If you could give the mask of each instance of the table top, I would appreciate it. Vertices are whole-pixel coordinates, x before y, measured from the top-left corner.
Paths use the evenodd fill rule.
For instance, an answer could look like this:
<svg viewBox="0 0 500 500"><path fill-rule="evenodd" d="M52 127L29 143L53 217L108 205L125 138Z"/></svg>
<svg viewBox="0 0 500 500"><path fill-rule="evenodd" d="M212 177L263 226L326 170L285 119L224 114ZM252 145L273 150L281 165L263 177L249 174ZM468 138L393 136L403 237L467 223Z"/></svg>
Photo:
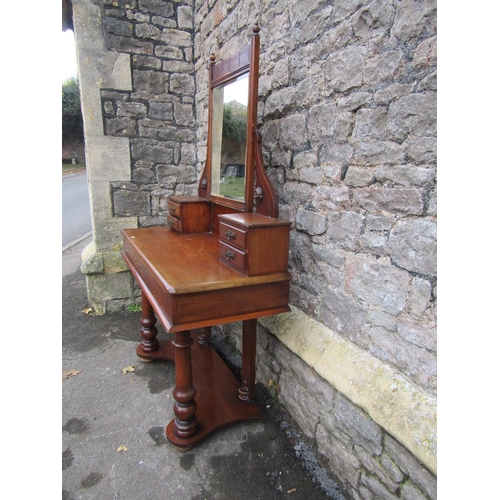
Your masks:
<svg viewBox="0 0 500 500"><path fill-rule="evenodd" d="M164 227L148 227L150 228L128 229L122 230L126 253L129 246L170 294L183 294L240 287L291 280L291 275L287 272L283 272L249 277L239 273L220 260L219 255L219 236L212 233L179 234Z"/></svg>

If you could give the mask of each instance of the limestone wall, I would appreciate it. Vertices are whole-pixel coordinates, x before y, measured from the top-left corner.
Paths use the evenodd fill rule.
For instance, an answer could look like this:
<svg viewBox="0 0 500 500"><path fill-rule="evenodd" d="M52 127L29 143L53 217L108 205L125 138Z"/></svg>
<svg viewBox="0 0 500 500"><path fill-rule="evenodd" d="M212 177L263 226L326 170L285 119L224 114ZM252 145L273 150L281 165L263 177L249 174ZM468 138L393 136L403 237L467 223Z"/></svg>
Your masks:
<svg viewBox="0 0 500 500"><path fill-rule="evenodd" d="M222 59L248 43L252 25L257 21L262 29L259 95L259 125L263 135L265 161L280 201L280 217L292 221L290 264L292 275L292 313L261 321L258 379L276 389L278 396L326 458L355 498L436 498L436 298L436 4L432 1L348 1L344 2L254 1L196 1L194 58L196 70L199 161L203 161L207 134L206 63L211 52ZM238 342L239 327L227 324L222 330Z"/></svg>
<svg viewBox="0 0 500 500"><path fill-rule="evenodd" d="M436 0L204 0L185 1L149 0L73 0L86 138L86 157L91 193L94 241L84 254L90 300L100 312L118 309L136 299L137 289L119 256L121 245L119 228L165 224L167 197L171 194L194 194L206 155L209 55L225 58L248 44L255 21L261 27L261 52L258 117L268 172L279 197L280 217L292 221L290 256L292 313L259 321L258 378L273 389L355 499L436 498L436 218ZM224 325L222 330L238 342L239 325Z"/></svg>

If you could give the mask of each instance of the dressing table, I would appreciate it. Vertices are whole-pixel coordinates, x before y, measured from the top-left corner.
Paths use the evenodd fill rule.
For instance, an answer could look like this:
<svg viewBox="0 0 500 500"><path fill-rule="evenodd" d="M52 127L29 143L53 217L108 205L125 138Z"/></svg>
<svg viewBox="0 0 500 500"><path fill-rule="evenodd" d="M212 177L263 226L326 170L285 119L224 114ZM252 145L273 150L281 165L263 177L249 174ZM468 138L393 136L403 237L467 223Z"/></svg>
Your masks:
<svg viewBox="0 0 500 500"><path fill-rule="evenodd" d="M264 418L264 412L254 403L257 318L288 311L290 275L287 271L290 223L279 219L277 199L263 164L260 134L256 130L258 85L259 28L255 25L250 44L233 56L216 63L212 54L209 69L209 101L207 159L198 186L198 196L171 196L168 201L167 227L153 227L122 230L124 249L122 255L142 291L141 342L136 351L143 361L165 359L175 361L174 418L166 428L167 439L181 449L187 449L216 429L238 421ZM210 344L211 326L238 321L242 321L242 358L241 381L236 378ZM161 341L157 340L157 317L167 332L175 334L173 340Z"/></svg>

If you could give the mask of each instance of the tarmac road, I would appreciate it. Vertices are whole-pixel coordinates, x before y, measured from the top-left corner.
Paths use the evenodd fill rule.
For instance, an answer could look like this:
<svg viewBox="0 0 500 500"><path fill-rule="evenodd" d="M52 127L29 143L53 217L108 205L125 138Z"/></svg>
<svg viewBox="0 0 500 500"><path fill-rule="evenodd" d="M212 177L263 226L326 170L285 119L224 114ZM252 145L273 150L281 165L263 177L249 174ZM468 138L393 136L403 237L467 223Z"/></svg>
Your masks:
<svg viewBox="0 0 500 500"><path fill-rule="evenodd" d="M90 208L86 172L63 175L62 180L62 246L63 248L89 233L92 228L91 223Z"/></svg>

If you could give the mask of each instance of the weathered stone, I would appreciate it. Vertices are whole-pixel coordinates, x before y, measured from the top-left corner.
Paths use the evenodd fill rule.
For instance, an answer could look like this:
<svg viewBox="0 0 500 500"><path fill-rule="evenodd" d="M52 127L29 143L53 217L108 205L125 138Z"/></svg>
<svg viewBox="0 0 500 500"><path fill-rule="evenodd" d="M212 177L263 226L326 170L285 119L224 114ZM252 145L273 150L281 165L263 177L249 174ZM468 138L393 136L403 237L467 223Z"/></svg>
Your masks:
<svg viewBox="0 0 500 500"><path fill-rule="evenodd" d="M109 35L107 39L107 45L109 49L114 50L120 52L128 52L136 54L152 55L154 46L151 42L146 42L140 41L130 37L126 37L113 35Z"/></svg>
<svg viewBox="0 0 500 500"><path fill-rule="evenodd" d="M382 482L389 490L393 494L397 492L399 486L389 475L381 465L379 461L376 459L362 447L358 445L355 445L355 450L358 457L369 473L370 473L378 477Z"/></svg>
<svg viewBox="0 0 500 500"><path fill-rule="evenodd" d="M161 68L161 62L157 57L146 56L134 55L132 58L132 67L140 69L155 69L157 70Z"/></svg>
<svg viewBox="0 0 500 500"><path fill-rule="evenodd" d="M368 85L376 85L384 81L396 79L404 68L404 60L403 53L398 50L385 52L367 61L364 68L363 77L364 83Z"/></svg>
<svg viewBox="0 0 500 500"><path fill-rule="evenodd" d="M423 220L407 220L398 222L390 234L388 249L392 259L397 265L407 270L424 274L430 276L436 276L437 270L437 228L435 222Z"/></svg>
<svg viewBox="0 0 500 500"><path fill-rule="evenodd" d="M421 488L434 500L437 498L437 478L429 472L422 466L417 461L410 452L391 437L387 435L385 437L385 450L390 458L396 463L401 470L411 478L413 482Z"/></svg>
<svg viewBox="0 0 500 500"><path fill-rule="evenodd" d="M332 20L335 24L353 14L364 2L364 0L344 0L343 2L335 3L332 13Z"/></svg>
<svg viewBox="0 0 500 500"><path fill-rule="evenodd" d="M392 226L392 222L390 217L385 216L381 216L368 214L366 218L366 229L374 231L385 231L389 230Z"/></svg>
<svg viewBox="0 0 500 500"><path fill-rule="evenodd" d="M136 35L140 38L146 38L156 40L158 41L161 40L161 30L155 26L148 24L143 23L139 24L136 24L135 29Z"/></svg>
<svg viewBox="0 0 500 500"><path fill-rule="evenodd" d="M116 19L108 17L106 21L106 31L111 34L116 35L128 37L133 37L133 24L129 22Z"/></svg>
<svg viewBox="0 0 500 500"><path fill-rule="evenodd" d="M172 74L170 78L170 91L172 92L186 94L193 94L195 89L194 77L190 75L180 74Z"/></svg>
<svg viewBox="0 0 500 500"><path fill-rule="evenodd" d="M338 268L342 268L344 264L344 256L343 252L316 244L313 244L312 248L314 257L317 260L321 260L333 266Z"/></svg>
<svg viewBox="0 0 500 500"><path fill-rule="evenodd" d="M437 71L436 71L432 73L423 78L417 87L417 91L424 91L428 90L435 91L437 90Z"/></svg>
<svg viewBox="0 0 500 500"><path fill-rule="evenodd" d="M116 216L121 216L125 217L130 216L148 215L150 212L150 196L148 192L120 190L113 193L113 200L114 212Z"/></svg>
<svg viewBox="0 0 500 500"><path fill-rule="evenodd" d="M358 444L370 453L376 455L382 454L382 440L383 434L381 428L360 408L355 405L342 395L338 394L336 400L333 416L334 425L353 438L354 443Z"/></svg>
<svg viewBox="0 0 500 500"><path fill-rule="evenodd" d="M192 126L195 124L193 111L193 107L191 104L187 104L175 103L174 106L174 115L177 125L188 126Z"/></svg>
<svg viewBox="0 0 500 500"><path fill-rule="evenodd" d="M360 245L362 250L367 253L371 253L378 256L383 256L387 254L387 243L388 237L378 232L373 232L367 231L361 235L360 240Z"/></svg>
<svg viewBox="0 0 500 500"><path fill-rule="evenodd" d="M384 469L395 482L400 483L404 480L405 477L398 466L391 460L384 451L381 456L381 464L384 468Z"/></svg>
<svg viewBox="0 0 500 500"><path fill-rule="evenodd" d="M114 136L129 137L134 137L137 133L136 129L137 125L135 120L131 118L124 117L120 118L105 118L105 125L106 135Z"/></svg>
<svg viewBox="0 0 500 500"><path fill-rule="evenodd" d="M356 297L375 307L379 307L390 314L396 315L404 310L406 303L407 289L409 282L409 274L393 266L387 262L349 255L346 259L346 289Z"/></svg>
<svg viewBox="0 0 500 500"><path fill-rule="evenodd" d="M303 230L307 231L308 234L314 235L323 234L326 230L326 217L323 215L312 211L299 208L297 212L296 222L297 224L297 228Z"/></svg>
<svg viewBox="0 0 500 500"><path fill-rule="evenodd" d="M149 105L149 117L154 119L163 120L173 120L173 106L171 103L157 102L151 102Z"/></svg>
<svg viewBox="0 0 500 500"><path fill-rule="evenodd" d="M173 16L174 10L172 2L166 2L163 0L138 0L138 5L141 11L166 17Z"/></svg>
<svg viewBox="0 0 500 500"><path fill-rule="evenodd" d="M117 105L117 113L116 111L117 116L126 117L130 117L132 118L145 116L147 112L147 108L146 108L145 104L137 102L118 102Z"/></svg>
<svg viewBox="0 0 500 500"><path fill-rule="evenodd" d="M412 378L419 384L424 387L433 391L436 389L436 382L437 366L436 357L425 349L419 347L407 341L397 334L386 330L380 327L376 327L369 330L368 334L371 339L369 347L370 352L381 360L392 364Z"/></svg>
<svg viewBox="0 0 500 500"><path fill-rule="evenodd" d="M132 282L132 277L130 272L120 272L122 273L100 274L87 276L87 284L89 292L89 296L96 302L104 302L110 300L122 298L127 298L131 297L133 293Z"/></svg>
<svg viewBox="0 0 500 500"><path fill-rule="evenodd" d="M349 162L352 158L354 151L352 147L347 144L342 145L325 145L322 149L320 157L320 163L336 163L345 164Z"/></svg>
<svg viewBox="0 0 500 500"><path fill-rule="evenodd" d="M353 138L358 140L363 137L368 137L381 138L385 133L387 122L387 111L382 107L377 107L372 109L361 109L356 114L356 119L354 129L352 135Z"/></svg>
<svg viewBox="0 0 500 500"><path fill-rule="evenodd" d="M306 123L305 116L301 114L296 114L285 117L280 124L281 133L280 142L283 149L299 149L303 148L307 140Z"/></svg>
<svg viewBox="0 0 500 500"><path fill-rule="evenodd" d="M391 24L394 16L395 10L392 4L383 0L375 0L355 13L352 22L354 31L356 36L362 38L371 38L383 34Z"/></svg>
<svg viewBox="0 0 500 500"><path fill-rule="evenodd" d="M410 290L410 294L408 299L409 305L413 313L418 316L422 316L427 308L429 304L431 297L432 290L432 286L430 282L424 279L416 277L412 280Z"/></svg>
<svg viewBox="0 0 500 500"><path fill-rule="evenodd" d="M127 265L121 255L122 247L119 251L111 251L103 252L102 256L104 265L104 273L117 273L130 270Z"/></svg>
<svg viewBox="0 0 500 500"><path fill-rule="evenodd" d="M418 163L435 163L437 158L437 139L434 137L415 137L409 136L403 145L403 150L407 153L409 160Z"/></svg>
<svg viewBox="0 0 500 500"><path fill-rule="evenodd" d="M321 299L319 314L321 321L328 327L337 331L351 339L354 343L360 346L366 345L367 337L363 330L366 320L366 314L364 309L348 295L341 291L331 288L327 288Z"/></svg>
<svg viewBox="0 0 500 500"><path fill-rule="evenodd" d="M423 41L419 44L415 50L412 62L412 65L415 67L432 66L437 64L437 37L432 37Z"/></svg>
<svg viewBox="0 0 500 500"><path fill-rule="evenodd" d="M373 476L363 473L361 477L361 483L367 487L369 491L373 493L373 500L399 500L399 497L393 494L377 479Z"/></svg>
<svg viewBox="0 0 500 500"><path fill-rule="evenodd" d="M434 325L426 325L408 320L401 320L398 324L397 331L402 337L413 344L431 351L436 352L437 348L437 340L436 329Z"/></svg>
<svg viewBox="0 0 500 500"><path fill-rule="evenodd" d="M377 180L381 182L390 181L406 186L425 186L431 183L435 179L436 169L434 168L416 167L412 165L399 165L391 166L383 165L376 170L375 176Z"/></svg>
<svg viewBox="0 0 500 500"><path fill-rule="evenodd" d="M436 28L436 13L437 9L436 0L424 0L416 2L412 0L403 0L395 4L396 12L391 34L401 41L407 41L413 38L417 38L425 31L433 33Z"/></svg>
<svg viewBox="0 0 500 500"><path fill-rule="evenodd" d="M166 46L159 45L155 47L155 55L162 58L173 59L182 61L185 58L181 49L177 47L168 45ZM172 67L171 71L174 71L172 64L173 63L169 63L165 69L167 70Z"/></svg>
<svg viewBox="0 0 500 500"><path fill-rule="evenodd" d="M399 98L403 96L409 95L412 91L413 86L410 84L392 83L376 92L373 97L375 102L381 104L387 104L394 100Z"/></svg>
<svg viewBox="0 0 500 500"><path fill-rule="evenodd" d="M131 146L131 155L134 160L138 160L157 163L167 163L173 161L173 149L160 145L154 145L142 143L138 143Z"/></svg>
<svg viewBox="0 0 500 500"><path fill-rule="evenodd" d="M154 71L142 70L133 70L133 83L135 91L143 92L160 95L168 92L169 74Z"/></svg>
<svg viewBox="0 0 500 500"><path fill-rule="evenodd" d="M152 184L156 182L156 176L154 171L150 169L134 169L132 173L132 181L139 184Z"/></svg>
<svg viewBox="0 0 500 500"><path fill-rule="evenodd" d="M191 6L184 6L182 5L177 8L177 23L179 28L183 28L192 29L193 27L193 11Z"/></svg>
<svg viewBox="0 0 500 500"><path fill-rule="evenodd" d="M335 248L342 248L340 249L355 251L359 249L359 239L363 222L363 217L357 213L351 212L343 212L339 213L332 213L328 215L328 239Z"/></svg>
<svg viewBox="0 0 500 500"><path fill-rule="evenodd" d="M161 41L169 45L173 45L179 47L189 47L192 42L191 38L191 34L185 31L181 31L176 29L165 28L162 33Z"/></svg>
<svg viewBox="0 0 500 500"><path fill-rule="evenodd" d="M427 500L428 497L413 483L411 481L407 481L402 485L401 490L401 494L400 498L403 500Z"/></svg>
<svg viewBox="0 0 500 500"><path fill-rule="evenodd" d="M87 275L98 274L104 274L104 264L103 260L102 253L93 253L86 259L82 263L80 268L82 273Z"/></svg>
<svg viewBox="0 0 500 500"><path fill-rule="evenodd" d="M368 211L373 213L382 212L398 213L408 215L421 215L423 212L423 203L421 195L417 189L405 188L388 188L370 187L368 188L361 188L354 191L353 199L353 203Z"/></svg>
<svg viewBox="0 0 500 500"><path fill-rule="evenodd" d="M300 171L299 179L304 182L307 182L311 184L321 184L324 179L324 174L323 170L317 167L312 167L308 168L305 168Z"/></svg>
<svg viewBox="0 0 500 500"><path fill-rule="evenodd" d="M365 62L365 56L366 52L364 48L355 46L339 50L333 53L327 60L325 68L325 75L329 83L329 89L334 91L343 92L361 86L363 77L363 73Z"/></svg>
<svg viewBox="0 0 500 500"><path fill-rule="evenodd" d="M432 137L436 135L437 110L436 92L427 92L423 94L413 94L401 97L389 106L387 132L389 138L398 141L404 141L410 135L420 137Z"/></svg>
<svg viewBox="0 0 500 500"><path fill-rule="evenodd" d="M371 165L389 164L402 163L404 160L404 153L400 145L394 142L384 141L379 141L377 142L359 142L355 144L355 160L357 163Z"/></svg>
<svg viewBox="0 0 500 500"><path fill-rule="evenodd" d="M321 209L339 210L345 208L349 203L349 191L346 185L337 186L318 186L314 192L314 205ZM285 184L284 188L285 190L288 184Z"/></svg>
<svg viewBox="0 0 500 500"><path fill-rule="evenodd" d="M290 88L289 87L273 92L266 100L264 112L264 116L274 115L276 114L283 115L291 110L295 106L296 100L296 92L295 88Z"/></svg>
<svg viewBox="0 0 500 500"><path fill-rule="evenodd" d="M308 129L309 139L312 145L318 144L322 144L325 140L333 137L334 129L334 122L336 115L336 104L330 104L326 105L320 104L312 107L309 111Z"/></svg>
<svg viewBox="0 0 500 500"><path fill-rule="evenodd" d="M151 19L151 23L158 26L166 28L176 28L177 26L177 22L173 19L167 18L160 16L152 16Z"/></svg>
<svg viewBox="0 0 500 500"><path fill-rule="evenodd" d="M196 171L194 167L190 166L181 166L183 167L172 165L158 165L157 169L158 181L161 184L165 184L174 182L177 183L191 183L195 182L196 178Z"/></svg>
<svg viewBox="0 0 500 500"><path fill-rule="evenodd" d="M374 169L371 167L362 167L350 166L348 169L344 179L345 184L349 186L356 187L361 187L370 185L373 182L375 175Z"/></svg>
<svg viewBox="0 0 500 500"><path fill-rule="evenodd" d="M350 451L350 447L346 446L337 438L333 435L321 423L317 425L316 438L319 451L329 460L332 465L333 470L339 471L342 477L346 479L356 490L359 486L360 470L361 463L357 457Z"/></svg>

